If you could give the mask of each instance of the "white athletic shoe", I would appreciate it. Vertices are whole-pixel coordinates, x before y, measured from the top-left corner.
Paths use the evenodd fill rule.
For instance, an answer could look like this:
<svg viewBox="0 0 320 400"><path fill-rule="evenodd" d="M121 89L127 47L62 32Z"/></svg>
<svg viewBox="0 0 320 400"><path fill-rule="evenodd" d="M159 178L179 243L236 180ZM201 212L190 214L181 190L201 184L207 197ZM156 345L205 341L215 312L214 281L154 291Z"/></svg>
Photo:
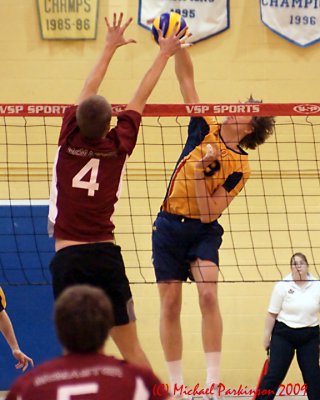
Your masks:
<svg viewBox="0 0 320 400"><path fill-rule="evenodd" d="M221 396L216 395L218 394L211 394L209 395L205 395L200 399L205 400L223 400L223 397Z"/></svg>
<svg viewBox="0 0 320 400"><path fill-rule="evenodd" d="M202 396L202 400L224 400L224 397L220 394L219 396L218 394L218 390L215 386L212 391L212 394L210 390L210 394L206 394ZM207 388L211 389L210 387Z"/></svg>

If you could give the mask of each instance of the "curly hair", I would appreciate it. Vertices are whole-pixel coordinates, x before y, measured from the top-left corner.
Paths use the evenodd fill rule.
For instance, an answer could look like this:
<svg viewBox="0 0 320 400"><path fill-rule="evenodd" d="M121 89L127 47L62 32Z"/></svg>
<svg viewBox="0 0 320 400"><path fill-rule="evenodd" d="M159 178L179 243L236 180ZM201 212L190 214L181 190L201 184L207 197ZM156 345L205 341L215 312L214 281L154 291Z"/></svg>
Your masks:
<svg viewBox="0 0 320 400"><path fill-rule="evenodd" d="M272 116L267 116L259 117L253 116L251 123L253 127L253 131L244 137L239 143L242 147L250 149L254 149L258 146L262 144L273 134L274 130L275 118ZM250 98L244 103L262 103L262 100L256 100L250 94Z"/></svg>
<svg viewBox="0 0 320 400"><path fill-rule="evenodd" d="M110 124L112 113L111 105L109 104L105 98L99 95L94 95L89 97L79 104L76 113L76 117L78 125L79 126L81 135L87 138L95 139L104 136Z"/></svg>

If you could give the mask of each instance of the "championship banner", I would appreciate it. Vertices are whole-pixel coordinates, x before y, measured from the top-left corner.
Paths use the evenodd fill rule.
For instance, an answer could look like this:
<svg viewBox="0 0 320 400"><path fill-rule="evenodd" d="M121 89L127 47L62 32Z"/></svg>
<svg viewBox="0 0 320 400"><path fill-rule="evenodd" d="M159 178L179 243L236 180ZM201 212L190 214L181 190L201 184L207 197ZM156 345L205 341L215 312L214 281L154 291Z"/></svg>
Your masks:
<svg viewBox="0 0 320 400"><path fill-rule="evenodd" d="M320 41L320 0L260 0L261 21L274 32L282 37L295 44L302 47L306 47Z"/></svg>
<svg viewBox="0 0 320 400"><path fill-rule="evenodd" d="M148 22L148 20L153 19L165 12L177 12L185 19L190 31L192 35L188 42L195 43L208 38L229 29L229 0L214 0L202 1L186 0L182 1L172 0L139 0L138 24L147 30L151 30L151 26Z"/></svg>
<svg viewBox="0 0 320 400"><path fill-rule="evenodd" d="M84 39L95 39L96 37L97 28L98 8L99 0L74 0L70 1L60 0L37 0L39 19L42 39L71 39L75 40Z"/></svg>

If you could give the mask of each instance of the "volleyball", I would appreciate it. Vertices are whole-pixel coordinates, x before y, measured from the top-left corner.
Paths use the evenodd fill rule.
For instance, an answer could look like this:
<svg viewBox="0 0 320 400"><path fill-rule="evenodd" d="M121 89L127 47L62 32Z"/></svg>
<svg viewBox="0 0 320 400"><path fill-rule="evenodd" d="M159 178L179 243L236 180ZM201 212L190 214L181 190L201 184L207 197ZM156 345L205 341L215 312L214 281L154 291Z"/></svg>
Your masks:
<svg viewBox="0 0 320 400"><path fill-rule="evenodd" d="M155 41L158 43L158 29L161 29L162 32L164 37L169 37L172 33L176 24L177 23L178 23L177 28L177 33L179 32L187 26L186 22L182 16L178 13L174 12L169 12L171 13L163 13L159 16L153 21L152 29L152 33Z"/></svg>

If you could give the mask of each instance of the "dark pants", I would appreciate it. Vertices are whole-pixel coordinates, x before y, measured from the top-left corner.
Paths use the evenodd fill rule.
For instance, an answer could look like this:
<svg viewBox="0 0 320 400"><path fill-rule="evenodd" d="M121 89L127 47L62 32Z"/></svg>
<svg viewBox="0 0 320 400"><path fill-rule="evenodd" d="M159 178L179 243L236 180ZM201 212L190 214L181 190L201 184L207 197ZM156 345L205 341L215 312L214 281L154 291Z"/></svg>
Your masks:
<svg viewBox="0 0 320 400"><path fill-rule="evenodd" d="M279 387L286 375L296 351L297 361L303 376L303 380L307 387L308 400L320 400L320 380L319 357L319 327L310 327L293 329L280 322L276 321L272 334L270 346L270 358L269 367L266 375L260 384L259 393L264 390L271 394L257 396L256 400L273 400Z"/></svg>

